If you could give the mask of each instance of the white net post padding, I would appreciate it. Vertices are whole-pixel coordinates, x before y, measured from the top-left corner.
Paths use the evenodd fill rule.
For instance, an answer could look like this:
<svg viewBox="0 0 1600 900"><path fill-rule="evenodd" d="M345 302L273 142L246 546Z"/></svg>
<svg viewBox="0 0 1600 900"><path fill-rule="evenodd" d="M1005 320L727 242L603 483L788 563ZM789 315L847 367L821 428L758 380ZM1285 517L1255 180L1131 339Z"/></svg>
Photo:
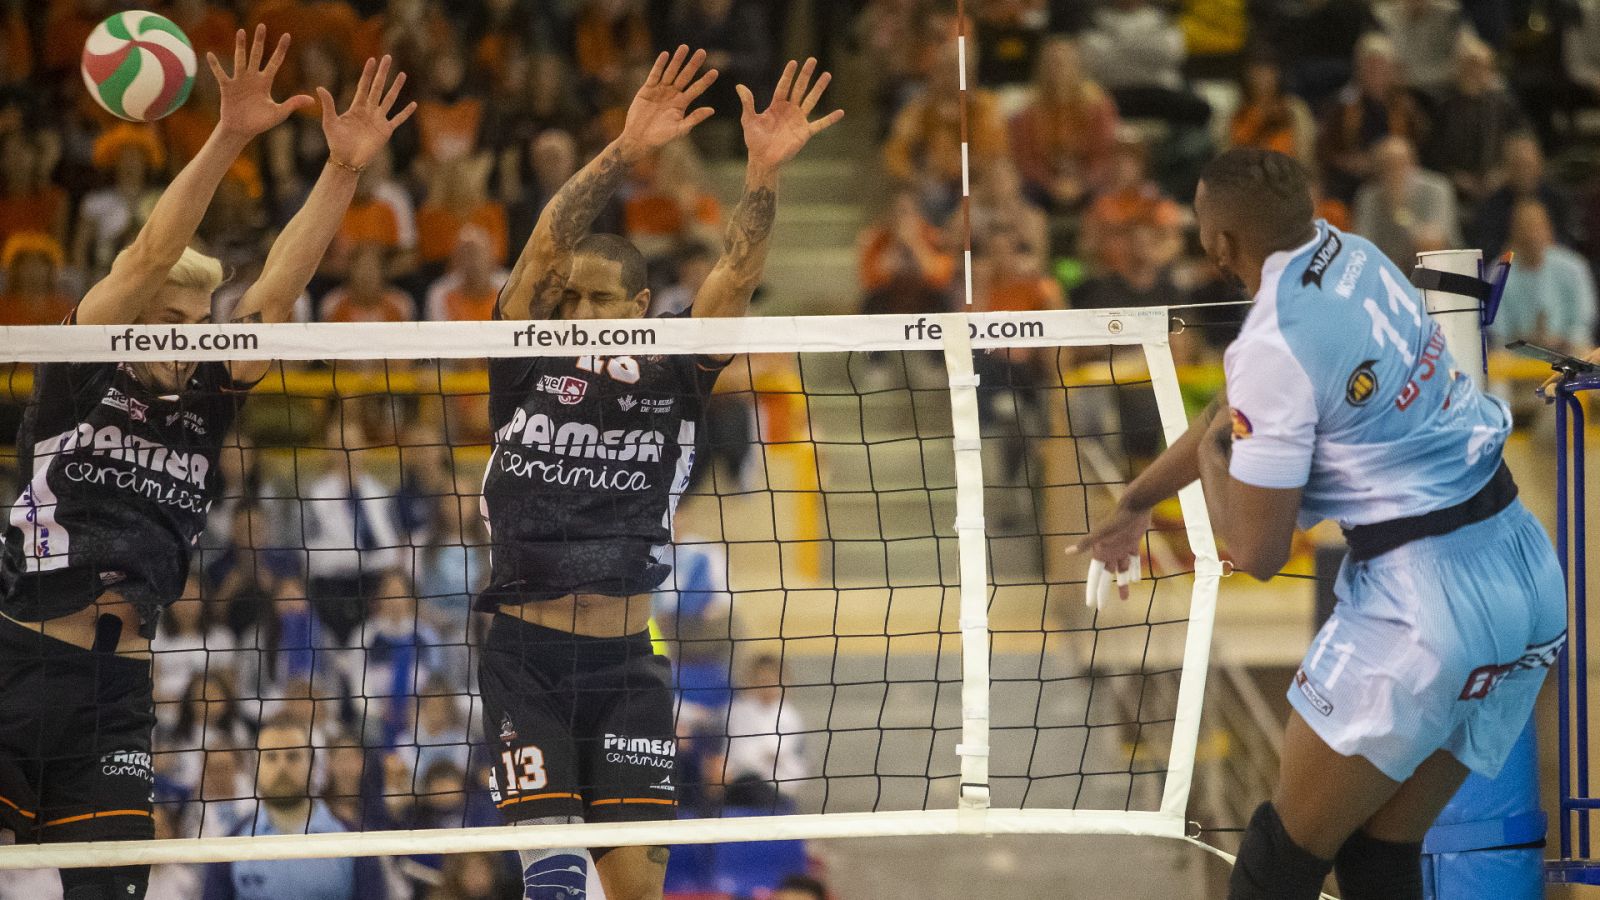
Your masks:
<svg viewBox="0 0 1600 900"><path fill-rule="evenodd" d="M729 841L957 834L1104 834L1184 838L1220 568L1200 486L1191 484L1179 497L1193 565L1175 711L1170 720L1171 737L1158 808L1001 808L990 805L992 702L990 603L994 593L988 559L978 382L973 370L973 352L1029 348L1142 348L1165 439L1170 445L1187 426L1169 343L1167 308L1016 313L664 320L277 325L0 327L0 362L31 363L61 361L472 359L532 356L906 352L941 353L949 392L955 499L954 530L959 557L960 739L954 748L960 788L952 807L633 823L474 828L84 844L27 844L0 848L0 869L495 851L534 847L712 843ZM1084 729L1124 727L1133 731L1131 755L1137 756L1143 719L1136 709L1131 722L1094 725L1086 708ZM1105 675L1143 677L1146 671L1121 672L1113 668ZM1078 678L1100 678L1092 663ZM1148 614L1141 628L1184 623L1152 622ZM1099 625L1083 631L1098 639Z"/></svg>

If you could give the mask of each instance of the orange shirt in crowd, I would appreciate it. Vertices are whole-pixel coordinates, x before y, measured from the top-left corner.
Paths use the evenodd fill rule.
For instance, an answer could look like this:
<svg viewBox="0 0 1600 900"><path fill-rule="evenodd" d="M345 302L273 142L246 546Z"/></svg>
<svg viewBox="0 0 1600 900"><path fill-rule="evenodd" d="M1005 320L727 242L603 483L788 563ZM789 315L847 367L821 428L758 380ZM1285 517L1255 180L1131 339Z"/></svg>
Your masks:
<svg viewBox="0 0 1600 900"><path fill-rule="evenodd" d="M1051 278L1040 276L1033 278L1003 280L991 285L986 295L985 311L998 312L1031 312L1065 308L1064 294L1058 282Z"/></svg>
<svg viewBox="0 0 1600 900"><path fill-rule="evenodd" d="M443 262L451 256L462 228L469 224L480 226L490 238L491 257L497 262L503 262L506 258L508 243L508 225L505 209L499 204L486 200L464 217L438 203L426 203L417 211L417 254L420 261L426 263Z"/></svg>
<svg viewBox="0 0 1600 900"><path fill-rule="evenodd" d="M174 20L189 38L198 59L203 62L207 51L215 52L220 59L230 59L239 23L233 12L216 4L207 3L197 20L181 20L175 17L175 11L170 11L165 14Z"/></svg>
<svg viewBox="0 0 1600 900"><path fill-rule="evenodd" d="M431 100L420 103L416 114L423 153L435 159L453 159L468 155L477 143L483 110L483 102L475 98L464 98L453 103L445 103Z"/></svg>
<svg viewBox="0 0 1600 900"><path fill-rule="evenodd" d="M56 293L39 297L26 297L17 294L3 293L0 297L0 326L25 325L57 325L63 323L72 311L74 304L71 298L64 294Z"/></svg>
<svg viewBox="0 0 1600 900"><path fill-rule="evenodd" d="M1116 143L1119 116L1112 100L1098 86L1086 85L1078 103L1051 104L1040 100L1025 107L1009 121L1009 135L1012 152L1018 171L1027 182L1040 186L1049 185L1062 174L1074 174L1089 185L1099 184L1109 166ZM1070 171L1063 163L1072 165Z"/></svg>
<svg viewBox="0 0 1600 900"><path fill-rule="evenodd" d="M1327 197L1316 200L1315 213L1316 217L1324 219L1335 228L1342 230L1348 230L1350 226L1350 215L1348 207L1342 202L1336 199Z"/></svg>
<svg viewBox="0 0 1600 900"><path fill-rule="evenodd" d="M648 26L643 16L637 13L629 14L618 22L586 10L578 20L575 27L575 56L578 70L587 77L604 79L618 75L620 69L634 59L646 59L651 55L652 47Z"/></svg>
<svg viewBox="0 0 1600 900"><path fill-rule="evenodd" d="M661 194L641 194L628 199L624 204L623 217L624 233L631 235L669 236L682 233L688 225L684 220L684 210L675 198ZM722 212L720 202L711 194L701 194L694 200L693 219L702 224L715 227L721 223Z"/></svg>
<svg viewBox="0 0 1600 900"><path fill-rule="evenodd" d="M400 243L398 222L393 207L375 198L370 198L364 201L353 201L343 219L337 234L339 242L343 245L377 244L387 248L398 248Z"/></svg>
<svg viewBox="0 0 1600 900"><path fill-rule="evenodd" d="M208 139L216 124L217 118L214 110L207 110L194 103L187 103L157 123L175 165L180 166L195 157ZM229 169L228 176L244 184L252 197L260 197L264 191L264 182L253 145L238 156Z"/></svg>
<svg viewBox="0 0 1600 900"><path fill-rule="evenodd" d="M446 321L487 321L494 318L494 309L498 295L498 290L492 287L478 292L471 292L458 285L430 299L430 318Z"/></svg>
<svg viewBox="0 0 1600 900"><path fill-rule="evenodd" d="M328 292L323 301L321 320L325 322L348 323L403 322L413 320L412 301L403 292L389 288L376 303L359 303L353 300L344 288L337 288Z"/></svg>
<svg viewBox="0 0 1600 900"><path fill-rule="evenodd" d="M0 247L13 234L26 231L43 232L59 239L57 228L68 202L67 194L61 187L48 183L39 190L23 195L10 195L0 194Z"/></svg>
<svg viewBox="0 0 1600 900"><path fill-rule="evenodd" d="M1101 194L1091 205L1084 219L1085 237L1091 246L1092 262L1106 271L1126 274L1131 266L1133 233L1141 226L1176 227L1181 224L1182 214L1176 202L1164 195L1154 184L1147 183L1139 187Z"/></svg>
<svg viewBox="0 0 1600 900"><path fill-rule="evenodd" d="M860 276L863 287L869 293L889 284L901 269L903 260L897 255L906 252L898 246L894 233L886 227L877 226L863 237L860 267ZM923 222L921 229L923 240L932 249L928 255L929 263L921 273L923 285L937 291L947 286L956 272L955 258L939 249L942 235L938 228Z"/></svg>
<svg viewBox="0 0 1600 900"><path fill-rule="evenodd" d="M1304 149L1299 146L1294 119L1283 104L1270 105L1255 103L1240 107L1232 119L1229 129L1231 146L1251 147L1278 152L1299 159L1303 158Z"/></svg>
<svg viewBox="0 0 1600 900"><path fill-rule="evenodd" d="M925 96L909 103L896 117L889 140L884 147L885 162L890 174L898 180L910 181L925 171L952 182L961 177L960 107L958 102L943 103ZM982 161L1000 158L1007 153L1008 136L997 98L987 90L969 91L969 146L974 168L979 168Z"/></svg>

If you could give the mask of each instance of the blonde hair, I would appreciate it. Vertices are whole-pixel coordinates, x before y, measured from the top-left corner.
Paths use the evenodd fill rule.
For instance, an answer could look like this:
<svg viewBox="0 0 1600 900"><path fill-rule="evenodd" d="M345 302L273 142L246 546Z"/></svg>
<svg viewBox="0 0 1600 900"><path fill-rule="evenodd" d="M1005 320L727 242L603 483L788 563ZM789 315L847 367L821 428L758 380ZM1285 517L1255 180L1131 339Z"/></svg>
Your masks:
<svg viewBox="0 0 1600 900"><path fill-rule="evenodd" d="M209 293L214 291L224 282L224 271L222 263L217 259L206 255L190 247L186 247L177 263L172 267L167 276L167 283L182 287L199 289Z"/></svg>

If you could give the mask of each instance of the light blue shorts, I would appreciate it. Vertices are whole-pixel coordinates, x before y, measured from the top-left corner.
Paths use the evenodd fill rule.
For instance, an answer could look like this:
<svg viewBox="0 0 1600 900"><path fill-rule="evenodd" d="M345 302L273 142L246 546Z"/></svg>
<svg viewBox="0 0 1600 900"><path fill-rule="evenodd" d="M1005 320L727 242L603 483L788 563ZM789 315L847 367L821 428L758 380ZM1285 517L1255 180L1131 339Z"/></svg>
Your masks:
<svg viewBox="0 0 1600 900"><path fill-rule="evenodd" d="M1442 536L1421 539L1365 562L1343 564L1336 583L1337 608L1311 645L1287 693L1292 706L1335 752L1365 757L1389 777L1402 782L1437 749L1447 750L1474 772L1489 778L1497 774L1530 716L1544 678L1566 638L1567 609L1563 575L1543 525L1517 501L1495 516Z"/></svg>

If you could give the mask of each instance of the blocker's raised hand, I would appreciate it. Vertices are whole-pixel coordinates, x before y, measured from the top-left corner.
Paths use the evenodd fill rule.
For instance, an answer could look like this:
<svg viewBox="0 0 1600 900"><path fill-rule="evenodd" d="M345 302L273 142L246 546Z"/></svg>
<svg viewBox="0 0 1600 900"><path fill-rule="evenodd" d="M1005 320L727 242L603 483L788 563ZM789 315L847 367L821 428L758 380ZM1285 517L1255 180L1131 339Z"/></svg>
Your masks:
<svg viewBox="0 0 1600 900"><path fill-rule="evenodd" d="M744 84L735 87L742 104L741 122L750 162L755 165L775 167L793 158L811 138L841 120L844 114L841 109L815 120L807 121L832 77L826 71L812 83L817 61L811 57L801 67L792 59L786 66L775 88L771 102L765 111L757 113L752 92Z"/></svg>
<svg viewBox="0 0 1600 900"><path fill-rule="evenodd" d="M220 127L235 135L253 137L269 130L282 122L294 112L310 105L314 101L308 95L294 95L279 103L272 99L272 83L286 56L291 37L286 33L281 36L270 58L264 60L267 34L265 25L258 25L247 52L247 34L242 29L237 32L232 74L226 73L214 53L207 52L207 63L218 82L221 96Z"/></svg>
<svg viewBox="0 0 1600 900"><path fill-rule="evenodd" d="M341 114L337 113L334 98L325 88L319 86L316 90L322 111L322 122L331 161L359 169L371 162L390 138L396 128L410 117L418 107L414 100L392 117L388 116L397 101L406 79L405 72L398 73L386 91L392 60L387 54L381 61L368 58L348 108Z"/></svg>
<svg viewBox="0 0 1600 900"><path fill-rule="evenodd" d="M640 152L650 152L686 134L713 114L711 107L702 107L691 111L687 109L718 77L717 69L709 69L696 80L696 75L706 60L706 50L700 49L690 55L688 45L681 45L670 56L665 52L659 54L645 83L636 94L626 114L622 138Z"/></svg>

